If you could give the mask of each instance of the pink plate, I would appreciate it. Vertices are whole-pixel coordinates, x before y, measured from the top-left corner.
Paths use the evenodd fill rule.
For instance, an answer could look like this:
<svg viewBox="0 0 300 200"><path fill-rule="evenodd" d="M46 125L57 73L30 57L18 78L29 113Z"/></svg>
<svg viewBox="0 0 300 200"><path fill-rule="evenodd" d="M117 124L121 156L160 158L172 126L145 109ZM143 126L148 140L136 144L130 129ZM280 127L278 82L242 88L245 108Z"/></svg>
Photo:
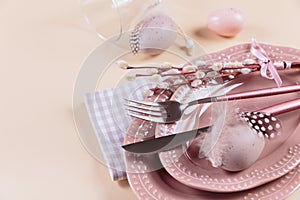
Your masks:
<svg viewBox="0 0 300 200"><path fill-rule="evenodd" d="M252 199L263 199L267 200L280 199L284 199L299 188L300 184L300 166L298 166L288 172L283 176L274 181L264 184L259 187L244 191L231 193L216 193L192 188L176 180L163 168L153 171L148 171L142 172L147 166L156 167L160 164L157 155L148 156L145 160L126 152L126 163L130 172L127 173L127 177L131 188L138 198L139 199L149 200L156 199L180 200L184 199L189 200L197 199L208 200L229 200ZM132 127L129 128L132 130L137 130L135 129L144 122L137 120ZM124 142L126 144L133 142L133 138L129 135L127 135ZM295 131L296 132L300 132L300 124ZM300 144L295 147L300 150ZM131 170L137 171L135 173Z"/></svg>
<svg viewBox="0 0 300 200"><path fill-rule="evenodd" d="M299 164L300 160L300 153L299 148L300 140L300 136L295 129L299 124L299 110L278 116L282 124L282 134L273 140L267 141L262 154L259 159L251 167L239 172L228 172L220 168L215 168L211 166L210 162L203 158L198 157L200 145L195 145L195 142L191 144L187 151L181 147L175 149L167 152L160 153L159 157L166 171L174 178L185 185L198 189L216 192L233 192L245 190L256 187L283 176ZM200 118L194 118L199 115L200 106L189 113L190 117L185 115L185 120L170 125L161 124L157 125L155 135L158 137L183 131L191 128L197 128L205 123L210 116L205 114ZM242 111L255 111L268 106L288 100L299 98L299 92L292 94L288 94L275 97L266 97L258 99L254 99L238 101L227 103L233 109L237 107ZM251 56L249 52L250 44L238 45L210 55L214 62L224 62L229 60L234 61L243 61ZM263 78L257 74L252 75L247 75L243 77L239 77L230 84L240 83L243 82L244 84L233 90L235 92L261 88L274 87L275 85L273 81ZM299 61L300 57L299 50L283 47L279 47L268 45L262 45L269 54L272 60ZM285 85L289 85L299 83L299 72L281 71L280 74ZM193 94L188 87L180 87L171 98L184 103Z"/></svg>
<svg viewBox="0 0 300 200"><path fill-rule="evenodd" d="M163 169L157 171L141 174L128 173L128 178L131 188L139 199L148 200L156 199L181 200L185 199L186 200L230 200L253 199L262 199L266 200L283 199L287 198L288 196L299 188L300 182L300 166L298 166L290 171L285 175L275 181L266 184L259 187L244 191L240 192L230 193L215 193L191 188L179 182L171 176Z"/></svg>
<svg viewBox="0 0 300 200"><path fill-rule="evenodd" d="M176 180L163 168L153 171L143 171L149 166L157 168L160 164L157 155L151 155L143 159L138 156L126 152L126 163L129 171L127 175L130 186L133 191L139 199L149 200L154 199L183 200L181 199L192 200L200 199L205 200L224 200L257 199L273 200L274 199L284 199L299 188L300 184L300 165L294 168L278 179L255 188L244 191L231 193L216 193L192 188ZM134 132L144 121L136 120L130 128ZM124 142L125 144L132 143L134 139L128 134L127 134ZM300 132L300 124L295 131L296 132ZM300 145L296 145L294 149L300 149ZM145 125L149 127L149 123Z"/></svg>
<svg viewBox="0 0 300 200"><path fill-rule="evenodd" d="M166 167L168 172L164 169L160 161L165 164L165 159L160 154L160 158L156 155L140 156L126 152L126 160L128 179L131 187L139 199L257 199L261 198L268 199L284 199L297 189L300 184L300 166L296 166L299 160L300 137L296 134L300 132L299 117L299 112L294 112L292 121L288 122L289 114L284 114L280 119L284 127L284 135L267 144L262 156L258 162L248 169L243 171L244 176L238 175L241 173L228 173L220 172L220 169L212 169L208 167L200 168L201 161L194 158L192 152L189 152L189 159L181 153L180 158L185 158L184 164L197 166L197 171L202 171L210 172L210 176L206 174L198 176L202 179L202 187L205 187L207 191L196 189L188 186L192 183L185 178L196 174L190 173L190 166L183 167L177 172L183 174L182 178L176 176L176 174L171 172L170 163ZM126 135L124 143L129 143L158 135L164 132L155 132L155 124L145 122L140 120L134 119ZM232 60L241 60L250 57L249 51L249 44L245 44L235 46L230 48L210 55L215 61L221 60L225 61L230 58ZM300 51L295 49L266 45L262 46L272 53L271 58L279 60L300 60ZM260 108L266 105L276 103L275 99L270 98L266 101L252 103L251 101L243 104L243 109L249 109ZM299 76L294 78L290 72L282 73L286 84L299 82ZM265 84L264 80L257 81L254 77L244 81L255 82ZM210 184L215 181L220 182L222 186L215 188ZM295 97L294 95L282 96L281 101ZM243 90L245 86L242 86L234 90ZM208 191L225 192L228 193L217 193ZM212 174L216 178L209 178ZM275 177L277 180L271 182ZM232 193L229 191L240 191ZM268 80L269 84L273 84ZM192 187L200 187L196 185Z"/></svg>

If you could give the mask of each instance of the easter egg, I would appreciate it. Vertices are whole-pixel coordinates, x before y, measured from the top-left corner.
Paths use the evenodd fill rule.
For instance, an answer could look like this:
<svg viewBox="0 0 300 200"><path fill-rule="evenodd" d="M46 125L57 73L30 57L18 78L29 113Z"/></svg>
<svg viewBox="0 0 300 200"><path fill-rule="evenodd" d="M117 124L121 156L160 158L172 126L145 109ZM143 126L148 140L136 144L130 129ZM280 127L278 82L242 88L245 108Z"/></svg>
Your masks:
<svg viewBox="0 0 300 200"><path fill-rule="evenodd" d="M154 54L158 54L167 49L175 42L177 35L177 24L168 16L164 14L160 14L158 15L154 15L143 20L136 25L135 29L132 33L130 43L131 49L134 54L140 51L140 50L146 53Z"/></svg>
<svg viewBox="0 0 300 200"><path fill-rule="evenodd" d="M251 166L260 156L263 150L265 145L265 141L264 137L260 137L256 134L254 130L245 123L240 123L235 125L229 126L225 129L223 134L227 137L226 143L223 147L222 162L222 168L228 171L240 171L245 169Z"/></svg>
<svg viewBox="0 0 300 200"><path fill-rule="evenodd" d="M221 36L228 37L232 37L239 33L242 29L244 27L245 21L243 14L239 10L232 8L228 8L224 9L216 10L210 13L207 20L207 28Z"/></svg>

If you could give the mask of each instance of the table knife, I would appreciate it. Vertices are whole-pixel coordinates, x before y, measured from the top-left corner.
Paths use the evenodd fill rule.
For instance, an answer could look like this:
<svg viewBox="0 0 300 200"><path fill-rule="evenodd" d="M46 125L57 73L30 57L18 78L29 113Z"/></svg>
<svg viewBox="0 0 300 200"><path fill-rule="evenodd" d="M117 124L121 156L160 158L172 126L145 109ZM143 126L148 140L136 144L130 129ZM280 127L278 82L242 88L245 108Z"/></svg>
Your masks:
<svg viewBox="0 0 300 200"><path fill-rule="evenodd" d="M211 129L212 126L208 126L201 128L183 132L157 138L155 138L139 142L128 144L122 146L126 151L139 154L152 154L159 153L161 152L170 150L175 148L194 138L195 138L207 132Z"/></svg>

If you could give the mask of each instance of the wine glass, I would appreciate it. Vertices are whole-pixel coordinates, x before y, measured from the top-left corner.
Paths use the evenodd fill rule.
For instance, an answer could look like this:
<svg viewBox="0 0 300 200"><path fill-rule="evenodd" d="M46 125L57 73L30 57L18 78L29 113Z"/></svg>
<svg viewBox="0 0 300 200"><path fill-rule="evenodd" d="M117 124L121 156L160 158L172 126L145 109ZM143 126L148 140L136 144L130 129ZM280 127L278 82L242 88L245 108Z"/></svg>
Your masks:
<svg viewBox="0 0 300 200"><path fill-rule="evenodd" d="M103 41L114 36L119 35L115 38L121 37L122 33L128 30L134 25L131 24L137 23L138 19L148 11L152 8L160 4L161 4L161 0L149 0L145 1L135 0L79 0L80 9L85 20L88 24L96 33Z"/></svg>

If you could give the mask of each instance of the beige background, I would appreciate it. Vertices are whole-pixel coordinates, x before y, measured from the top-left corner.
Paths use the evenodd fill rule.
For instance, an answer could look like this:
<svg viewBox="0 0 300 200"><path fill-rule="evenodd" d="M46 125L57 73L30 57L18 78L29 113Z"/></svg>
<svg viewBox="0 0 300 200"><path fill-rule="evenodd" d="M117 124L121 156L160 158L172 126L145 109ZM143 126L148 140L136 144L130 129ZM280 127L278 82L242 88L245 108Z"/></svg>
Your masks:
<svg viewBox="0 0 300 200"><path fill-rule="evenodd" d="M74 200L127 199L137 199L131 191L126 181L118 182L111 181L106 168L90 156L82 146L74 126L72 111L72 95L74 83L81 64L88 55L101 41L84 21L77 0L1 0L0 5L0 81L1 100L0 109L1 115L0 138L0 200L7 200L70 199ZM252 1L229 0L225 1L214 0L174 1L169 0L170 14L181 27L204 47L209 52L219 50L240 42L249 42L252 37L271 43L300 48L300 27L299 23L300 15L300 0L294 0L262 1L258 0ZM216 36L205 29L206 18L209 12L215 9L225 7L233 7L241 9L244 13L247 20L246 26L237 37L229 39ZM288 199L300 199L300 190Z"/></svg>

